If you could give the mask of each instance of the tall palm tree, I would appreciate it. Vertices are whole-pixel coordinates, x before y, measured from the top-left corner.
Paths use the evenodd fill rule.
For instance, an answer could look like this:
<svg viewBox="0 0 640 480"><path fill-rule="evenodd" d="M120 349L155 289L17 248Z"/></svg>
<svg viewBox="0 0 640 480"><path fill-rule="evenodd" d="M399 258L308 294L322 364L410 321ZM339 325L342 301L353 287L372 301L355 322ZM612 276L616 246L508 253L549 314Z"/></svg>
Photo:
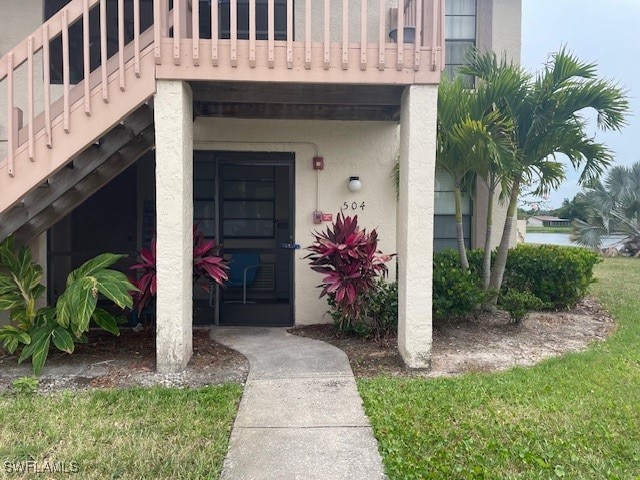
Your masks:
<svg viewBox="0 0 640 480"><path fill-rule="evenodd" d="M503 98L514 98L522 95L527 83L528 76L523 70L513 69L510 75L503 75L494 79L490 82L479 82L476 87L477 107L483 111L491 129L493 137L500 149L491 151L477 163L474 169L477 176L486 186L488 191L485 225L485 236L482 265L483 288L486 292L490 287L491 266L491 257L493 229L493 213L496 191L500 190L500 202L504 201L510 190L509 176L505 173L513 170L516 149L512 142L514 125L512 119L499 110L498 105Z"/></svg>
<svg viewBox="0 0 640 480"><path fill-rule="evenodd" d="M452 79L443 78L438 91L437 139L436 161L437 166L447 172L452 177L454 184L456 235L460 264L463 269L469 268L465 245L462 218L462 191L467 190L476 173L489 171L490 163L499 163L496 159L511 153L510 134L510 124L504 120L500 113L486 97L477 90L469 89L461 76ZM509 130L509 135L503 132Z"/></svg>
<svg viewBox="0 0 640 480"><path fill-rule="evenodd" d="M565 165L556 159L556 155L565 154L575 169L582 168L579 183L585 184L599 176L612 161L612 155L606 146L595 141L586 131L587 122L583 115L584 109L596 110L598 127L604 130L618 130L626 124L625 117L629 109L625 92L610 81L596 78L596 64L582 62L563 48L553 56L540 73L533 79L528 79L517 66L497 58L494 53L472 52L467 59L467 65L461 69L461 73L476 76L481 82L491 84L505 78L515 82L522 82L522 88L514 95L504 97L496 103L500 111L512 120L514 127L513 139L515 162L504 173L510 188L506 222L491 276L490 287L496 291L501 287L514 220L516 216L518 197L523 186L536 183L534 194L543 195L557 188L565 177Z"/></svg>
<svg viewBox="0 0 640 480"><path fill-rule="evenodd" d="M630 254L637 255L640 250L640 161L630 167L620 166L613 167L609 172L604 182L597 180L583 190L582 194L577 197L579 202L587 208L587 222L577 219L573 223L572 239L578 244L595 248L600 247L604 237L613 234L624 236L620 242Z"/></svg>

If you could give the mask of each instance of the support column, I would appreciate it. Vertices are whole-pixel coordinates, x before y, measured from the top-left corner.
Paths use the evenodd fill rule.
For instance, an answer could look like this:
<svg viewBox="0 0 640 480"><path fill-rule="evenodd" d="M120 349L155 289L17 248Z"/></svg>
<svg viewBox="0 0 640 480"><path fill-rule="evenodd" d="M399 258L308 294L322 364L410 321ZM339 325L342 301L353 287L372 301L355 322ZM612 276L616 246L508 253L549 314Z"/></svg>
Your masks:
<svg viewBox="0 0 640 480"><path fill-rule="evenodd" d="M156 345L157 371L164 373L178 372L184 369L192 354L192 279L193 257L193 137L192 92L187 82L168 80L158 80L154 104L154 113L156 144L156 200L157 264Z"/></svg>
<svg viewBox="0 0 640 480"><path fill-rule="evenodd" d="M436 144L437 85L415 85L406 87L402 96L400 138L400 188L397 239L397 246L399 265L398 280L399 309L398 348L405 363L409 368L430 369L432 340L432 278L435 162Z"/></svg>
<svg viewBox="0 0 640 480"><path fill-rule="evenodd" d="M47 233L45 232L33 238L28 244L29 249L30 248L32 256L32 261L41 266L43 274L41 282L40 282L43 286L48 287L48 276ZM36 301L36 308L41 308L47 306L47 295L46 292L41 298Z"/></svg>

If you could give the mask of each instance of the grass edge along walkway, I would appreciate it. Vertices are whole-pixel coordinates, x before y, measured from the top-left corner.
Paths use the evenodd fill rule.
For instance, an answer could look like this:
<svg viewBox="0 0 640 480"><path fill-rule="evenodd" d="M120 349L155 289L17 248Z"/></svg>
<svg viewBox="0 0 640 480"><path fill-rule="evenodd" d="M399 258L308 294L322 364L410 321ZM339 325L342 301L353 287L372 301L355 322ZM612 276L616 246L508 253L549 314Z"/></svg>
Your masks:
<svg viewBox="0 0 640 480"><path fill-rule="evenodd" d="M242 390L239 384L229 384L194 389L162 388L131 388L116 390L65 391L48 395L3 393L0 397L0 478L160 479L214 479L219 477ZM21 468L32 468L26 475L16 472ZM33 475L35 469L46 472L41 475ZM46 468L58 471L47 473Z"/></svg>
<svg viewBox="0 0 640 480"><path fill-rule="evenodd" d="M489 374L475 373L456 378L428 380L379 378L359 380L358 385L390 479L460 479L479 478L496 479L583 478L640 479L640 307L640 260L624 259L607 259L595 268L597 281L591 290L613 316L620 327L607 341L594 344L585 351L547 360L532 368L515 368L505 372Z"/></svg>

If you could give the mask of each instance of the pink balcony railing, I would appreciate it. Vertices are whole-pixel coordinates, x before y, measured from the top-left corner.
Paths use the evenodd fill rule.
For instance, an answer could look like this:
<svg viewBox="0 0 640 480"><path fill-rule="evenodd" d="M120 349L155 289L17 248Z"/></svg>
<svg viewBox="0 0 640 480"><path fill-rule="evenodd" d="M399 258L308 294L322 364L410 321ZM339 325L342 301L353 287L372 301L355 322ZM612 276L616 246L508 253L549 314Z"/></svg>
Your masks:
<svg viewBox="0 0 640 480"><path fill-rule="evenodd" d="M141 40L140 23L140 0L132 0L131 5L133 17L133 40L125 46L125 0L117 0L117 38L107 38L107 0L74 0L48 20L44 24L7 53L0 60L0 82L5 84L7 156L6 171L10 177L14 175L14 153L26 135L29 160L34 161L36 136L43 133L47 147L53 148L52 125L56 116L61 116L64 132L70 133L70 114L72 104L82 100L85 115L92 116L92 88L101 85L103 103L109 103L109 75L118 75L119 90L125 92L125 62L133 59L136 77L140 77L140 56L143 48L150 44L151 36L147 35L146 41ZM51 42L61 41L61 46L55 57L62 62L60 85L54 90L60 95L62 104L52 94L52 61ZM82 25L81 42L81 51L72 52L70 45L70 30L77 25ZM81 70L72 85L71 63L80 64L73 55L82 56ZM99 51L98 58L92 58L90 33L98 39ZM97 32L90 31L90 13L99 13L99 24ZM107 45L117 41L116 52L109 57ZM16 98L21 98L20 109L17 105ZM15 81L18 74L23 82ZM26 132L20 132L24 123ZM36 112L37 104L42 111Z"/></svg>
<svg viewBox="0 0 640 480"><path fill-rule="evenodd" d="M154 3L156 21L154 25L156 63L162 66L159 76L181 76L177 69L169 68L168 64L179 66L186 62L191 66L213 66L223 69L265 68L280 72L279 78L274 75L262 80L286 81L287 71L320 69L365 70L373 68L383 71L388 69L438 72L442 69L443 45L442 21L444 0L297 0L220 0L207 3L193 0L172 0L173 9L169 12L170 0L159 0ZM395 43L391 41L388 32L393 29L397 31ZM415 41L405 36L408 31L415 32ZM331 81L329 77L317 77L316 82ZM290 81L300 80L300 75L289 75ZM173 29L167 26L172 19ZM397 25L406 27L397 29Z"/></svg>

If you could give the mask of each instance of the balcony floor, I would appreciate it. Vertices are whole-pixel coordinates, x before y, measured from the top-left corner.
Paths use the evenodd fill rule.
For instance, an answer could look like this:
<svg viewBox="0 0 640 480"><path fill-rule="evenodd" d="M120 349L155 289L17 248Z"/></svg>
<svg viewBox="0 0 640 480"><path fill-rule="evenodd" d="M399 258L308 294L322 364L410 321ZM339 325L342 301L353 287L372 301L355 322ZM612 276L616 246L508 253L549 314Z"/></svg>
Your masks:
<svg viewBox="0 0 640 480"><path fill-rule="evenodd" d="M399 121L401 96L404 89L404 85L364 85L354 84L344 85L310 84L230 82L191 82L194 102L194 114L198 116L248 118L266 118L316 120Z"/></svg>

